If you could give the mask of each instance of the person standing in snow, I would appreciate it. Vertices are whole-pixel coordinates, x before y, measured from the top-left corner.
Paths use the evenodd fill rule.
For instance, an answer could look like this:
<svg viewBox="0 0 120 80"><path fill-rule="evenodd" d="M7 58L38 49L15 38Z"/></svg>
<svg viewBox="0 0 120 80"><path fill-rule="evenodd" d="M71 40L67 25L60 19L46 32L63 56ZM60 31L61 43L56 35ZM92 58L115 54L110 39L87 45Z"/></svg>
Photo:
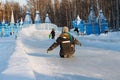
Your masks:
<svg viewBox="0 0 120 80"><path fill-rule="evenodd" d="M72 57L75 51L75 45L80 45L81 47L81 43L69 33L68 27L64 26L66 27L63 27L62 32L58 38L56 39L56 43L55 41L47 50L47 54L49 50L50 51L57 47L59 44L60 46L60 53L59 54L61 58L68 58Z"/></svg>
<svg viewBox="0 0 120 80"><path fill-rule="evenodd" d="M54 27L49 35L49 39L51 37L53 40L55 37L55 32Z"/></svg>
<svg viewBox="0 0 120 80"><path fill-rule="evenodd" d="M77 35L79 35L79 31L77 27L73 30L77 32Z"/></svg>

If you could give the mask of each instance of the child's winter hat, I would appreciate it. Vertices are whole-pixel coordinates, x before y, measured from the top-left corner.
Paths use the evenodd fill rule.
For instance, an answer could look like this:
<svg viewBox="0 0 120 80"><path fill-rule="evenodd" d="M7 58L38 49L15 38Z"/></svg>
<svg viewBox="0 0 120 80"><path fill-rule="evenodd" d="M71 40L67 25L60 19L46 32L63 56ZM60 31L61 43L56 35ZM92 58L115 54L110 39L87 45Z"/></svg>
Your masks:
<svg viewBox="0 0 120 80"><path fill-rule="evenodd" d="M62 32L68 32L69 30L67 26L65 26L62 28Z"/></svg>

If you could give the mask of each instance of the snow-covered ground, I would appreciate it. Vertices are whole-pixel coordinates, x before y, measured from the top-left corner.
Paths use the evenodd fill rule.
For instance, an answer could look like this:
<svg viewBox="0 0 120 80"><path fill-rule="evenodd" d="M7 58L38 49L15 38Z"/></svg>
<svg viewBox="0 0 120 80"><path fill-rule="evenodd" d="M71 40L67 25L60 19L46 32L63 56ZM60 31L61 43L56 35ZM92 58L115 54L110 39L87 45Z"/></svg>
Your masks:
<svg viewBox="0 0 120 80"><path fill-rule="evenodd" d="M98 36L94 35L85 36L76 36L74 32L70 32L82 43L82 47L76 45L76 51L73 58L60 58L59 55L59 47L48 53L46 51L49 46L55 41L48 38L49 32L50 34L50 30L37 30L33 24L32 26L23 28L19 33L18 36L17 40L14 39L14 37L5 38L1 38L0 41L0 80L120 80L120 69L119 71L120 63L120 36L119 38L120 32L114 32L106 34L102 34ZM58 30L56 33L56 37L59 36L60 32L62 32Z"/></svg>

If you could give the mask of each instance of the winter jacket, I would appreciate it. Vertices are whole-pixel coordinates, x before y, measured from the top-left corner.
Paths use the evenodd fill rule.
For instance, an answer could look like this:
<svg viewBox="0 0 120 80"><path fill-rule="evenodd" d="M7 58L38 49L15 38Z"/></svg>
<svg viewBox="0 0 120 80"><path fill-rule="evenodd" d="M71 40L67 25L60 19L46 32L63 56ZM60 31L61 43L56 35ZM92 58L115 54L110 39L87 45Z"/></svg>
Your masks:
<svg viewBox="0 0 120 80"><path fill-rule="evenodd" d="M55 37L55 31L53 29L50 34L52 35L52 39L56 38Z"/></svg>
<svg viewBox="0 0 120 80"><path fill-rule="evenodd" d="M82 44L75 38L70 34L68 33L63 33L57 38L56 42L53 43L48 49L48 51L50 51L57 47L59 44L60 46L60 54L59 52L60 56L61 57L70 57L74 54L75 50L75 44L80 45Z"/></svg>

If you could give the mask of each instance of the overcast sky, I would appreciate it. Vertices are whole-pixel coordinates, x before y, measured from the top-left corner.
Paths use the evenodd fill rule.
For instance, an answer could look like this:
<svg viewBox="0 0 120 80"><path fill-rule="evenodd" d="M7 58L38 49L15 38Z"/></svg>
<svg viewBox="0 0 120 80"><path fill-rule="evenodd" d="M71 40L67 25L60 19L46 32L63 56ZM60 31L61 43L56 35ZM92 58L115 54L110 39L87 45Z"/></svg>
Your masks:
<svg viewBox="0 0 120 80"><path fill-rule="evenodd" d="M25 5L26 4L26 0L8 0L9 1L16 1L20 3L20 5ZM1 0L0 1L2 1L4 4L7 0Z"/></svg>

